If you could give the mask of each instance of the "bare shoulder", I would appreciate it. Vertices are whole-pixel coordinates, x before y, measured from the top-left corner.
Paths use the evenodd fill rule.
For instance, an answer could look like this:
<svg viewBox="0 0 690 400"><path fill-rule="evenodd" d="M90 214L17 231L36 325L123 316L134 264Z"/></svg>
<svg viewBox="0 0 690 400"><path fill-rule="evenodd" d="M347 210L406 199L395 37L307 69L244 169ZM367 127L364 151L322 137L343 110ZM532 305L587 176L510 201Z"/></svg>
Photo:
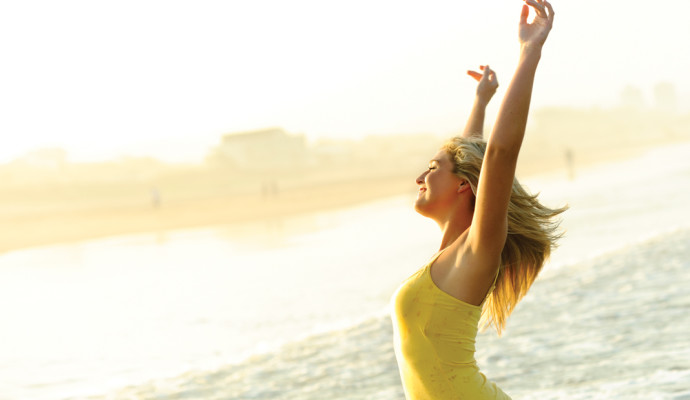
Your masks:
<svg viewBox="0 0 690 400"><path fill-rule="evenodd" d="M500 260L483 257L478 257L473 251L467 240L458 240L452 244L439 256L430 269L432 280L441 290L462 301L477 306L482 303L494 280Z"/></svg>

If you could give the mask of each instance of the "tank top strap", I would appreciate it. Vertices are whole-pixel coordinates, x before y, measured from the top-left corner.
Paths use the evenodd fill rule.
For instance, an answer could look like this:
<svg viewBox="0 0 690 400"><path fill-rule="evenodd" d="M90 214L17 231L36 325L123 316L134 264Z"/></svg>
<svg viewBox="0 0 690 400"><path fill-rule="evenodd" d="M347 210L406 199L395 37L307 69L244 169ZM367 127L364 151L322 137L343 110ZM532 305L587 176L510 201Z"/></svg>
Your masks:
<svg viewBox="0 0 690 400"><path fill-rule="evenodd" d="M485 297L481 303L480 302L479 307L482 307L495 288L495 287L500 270L500 266L495 275L494 280ZM443 248L434 255L427 264L427 268L431 266L436 260L444 251L447 248Z"/></svg>
<svg viewBox="0 0 690 400"><path fill-rule="evenodd" d="M444 248L440 250L430 258L426 265L428 267L430 267L444 251L447 248Z"/></svg>

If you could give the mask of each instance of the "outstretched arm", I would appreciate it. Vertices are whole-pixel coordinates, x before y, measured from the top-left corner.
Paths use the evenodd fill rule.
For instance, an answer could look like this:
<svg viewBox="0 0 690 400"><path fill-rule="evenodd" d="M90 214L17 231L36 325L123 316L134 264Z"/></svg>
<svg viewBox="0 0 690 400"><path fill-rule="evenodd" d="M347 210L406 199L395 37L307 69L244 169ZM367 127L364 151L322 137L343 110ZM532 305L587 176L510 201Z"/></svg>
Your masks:
<svg viewBox="0 0 690 400"><path fill-rule="evenodd" d="M516 71L509 85L498 113L496 122L488 142L480 177L473 221L470 230L473 248L478 252L491 258L500 256L507 234L507 213L518 156L524 135L536 69L541 56L542 47L552 27L554 13L550 4L545 0L525 0L520 17L519 29L520 55ZM530 7L536 11L536 17L532 23L526 23Z"/></svg>
<svg viewBox="0 0 690 400"><path fill-rule="evenodd" d="M463 137L475 137L482 138L486 107L499 86L495 72L487 66L480 66L481 73L469 69L466 73L478 81L475 98L469 118L462 134Z"/></svg>

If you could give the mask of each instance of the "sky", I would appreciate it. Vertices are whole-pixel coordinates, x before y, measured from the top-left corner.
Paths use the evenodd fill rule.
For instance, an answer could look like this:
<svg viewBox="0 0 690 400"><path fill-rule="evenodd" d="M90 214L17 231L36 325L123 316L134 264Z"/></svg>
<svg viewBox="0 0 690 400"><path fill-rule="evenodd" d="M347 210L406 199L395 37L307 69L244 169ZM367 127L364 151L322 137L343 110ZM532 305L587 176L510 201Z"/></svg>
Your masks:
<svg viewBox="0 0 690 400"><path fill-rule="evenodd" d="M138 0L102 1L0 1L0 134L4 138L0 151L0 164L37 148L64 147L72 161L93 161L129 156L152 156L168 161L199 162L224 134L277 126L315 141L320 138L359 138L373 134L430 133L449 136L461 130L471 105L475 84L464 72L485 63L496 69L501 86L496 97L503 95L518 56L517 29L521 0L448 1L358 0L339 2L326 0L178 1ZM690 111L690 23L690 1L670 0L659 4L634 0L554 0L555 24L542 55L531 106L611 107L618 104L621 91L630 84L639 88L651 104L653 86L660 82L674 83L681 111ZM495 115L498 99L488 109L488 119Z"/></svg>

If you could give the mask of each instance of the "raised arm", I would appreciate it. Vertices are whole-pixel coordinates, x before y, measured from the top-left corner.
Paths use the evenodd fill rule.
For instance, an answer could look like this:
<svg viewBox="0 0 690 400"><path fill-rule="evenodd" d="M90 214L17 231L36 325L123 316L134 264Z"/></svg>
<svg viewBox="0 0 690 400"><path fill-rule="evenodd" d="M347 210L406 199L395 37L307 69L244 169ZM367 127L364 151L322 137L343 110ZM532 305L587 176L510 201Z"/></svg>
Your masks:
<svg viewBox="0 0 690 400"><path fill-rule="evenodd" d="M507 234L507 213L518 156L524 135L536 69L541 56L542 47L552 27L554 13L550 4L544 0L525 0L520 17L519 28L520 54L516 70L500 107L495 124L488 142L480 176L474 214L470 232L472 246L475 252L492 258L500 256ZM536 17L532 23L526 23L530 7L536 11Z"/></svg>
<svg viewBox="0 0 690 400"><path fill-rule="evenodd" d="M486 107L499 86L495 72L487 66L480 66L481 73L468 69L467 74L478 81L475 98L469 118L462 134L463 137L475 137L482 138Z"/></svg>

